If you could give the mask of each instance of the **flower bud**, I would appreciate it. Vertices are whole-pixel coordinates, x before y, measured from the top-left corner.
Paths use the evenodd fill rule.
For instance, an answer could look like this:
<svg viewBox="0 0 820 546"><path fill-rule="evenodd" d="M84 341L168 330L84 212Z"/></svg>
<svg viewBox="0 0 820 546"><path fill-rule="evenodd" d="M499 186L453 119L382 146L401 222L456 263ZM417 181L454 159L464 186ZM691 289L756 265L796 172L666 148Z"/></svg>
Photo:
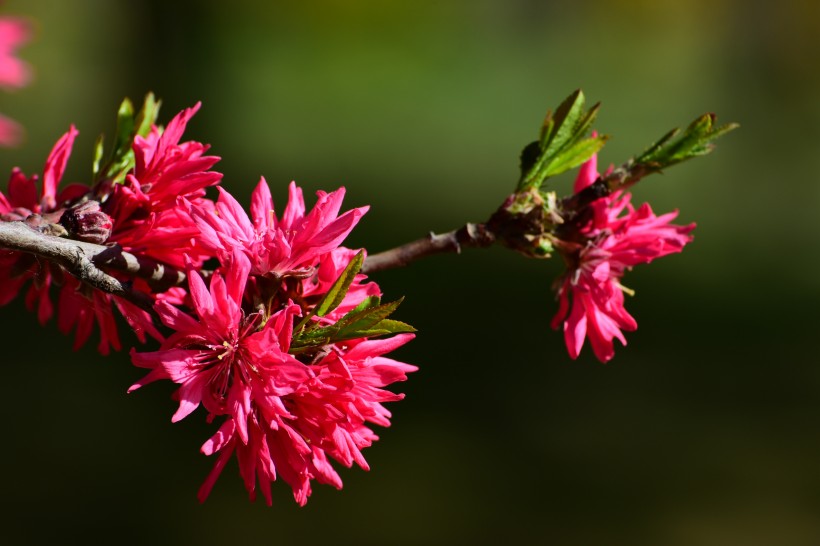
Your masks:
<svg viewBox="0 0 820 546"><path fill-rule="evenodd" d="M99 244L103 243L110 237L113 227L113 221L108 215L100 210L99 201L89 200L67 209L63 214L59 222L68 232L70 237L79 240Z"/></svg>

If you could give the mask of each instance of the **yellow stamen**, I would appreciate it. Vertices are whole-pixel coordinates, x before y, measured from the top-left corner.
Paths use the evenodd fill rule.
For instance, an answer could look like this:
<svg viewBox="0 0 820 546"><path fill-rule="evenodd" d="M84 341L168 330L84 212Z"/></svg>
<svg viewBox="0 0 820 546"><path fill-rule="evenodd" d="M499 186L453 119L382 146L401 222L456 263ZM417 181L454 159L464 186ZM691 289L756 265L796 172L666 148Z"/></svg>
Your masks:
<svg viewBox="0 0 820 546"><path fill-rule="evenodd" d="M635 291L623 285L618 282L616 282L616 284L622 291L630 296L634 296L635 295Z"/></svg>

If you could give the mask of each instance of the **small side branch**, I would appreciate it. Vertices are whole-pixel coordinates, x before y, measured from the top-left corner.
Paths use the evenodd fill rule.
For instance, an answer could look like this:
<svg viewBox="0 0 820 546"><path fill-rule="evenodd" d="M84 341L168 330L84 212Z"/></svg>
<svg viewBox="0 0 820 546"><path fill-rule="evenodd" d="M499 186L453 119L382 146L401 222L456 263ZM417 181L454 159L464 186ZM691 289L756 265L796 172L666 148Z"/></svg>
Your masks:
<svg viewBox="0 0 820 546"><path fill-rule="evenodd" d="M443 253L459 253L463 247L474 247L481 248L491 246L495 241L495 234L487 228L486 224L477 224L469 223L459 229L442 234L430 233L429 236L386 251L368 256L361 270L362 273L369 274L375 272L398 267L403 267L425 256Z"/></svg>

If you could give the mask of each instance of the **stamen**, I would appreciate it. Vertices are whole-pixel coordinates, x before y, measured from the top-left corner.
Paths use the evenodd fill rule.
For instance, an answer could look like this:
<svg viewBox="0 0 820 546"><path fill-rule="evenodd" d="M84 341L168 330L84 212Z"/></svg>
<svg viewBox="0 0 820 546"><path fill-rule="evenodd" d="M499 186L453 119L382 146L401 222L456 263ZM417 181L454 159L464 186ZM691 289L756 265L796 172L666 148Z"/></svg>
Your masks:
<svg viewBox="0 0 820 546"><path fill-rule="evenodd" d="M634 296L635 295L635 291L623 285L619 282L616 281L615 283L622 291L630 296Z"/></svg>
<svg viewBox="0 0 820 546"><path fill-rule="evenodd" d="M232 345L227 342L229 341L223 341L222 345L226 348L226 351L216 357L220 360L221 360L225 357L230 355L233 353L233 349Z"/></svg>

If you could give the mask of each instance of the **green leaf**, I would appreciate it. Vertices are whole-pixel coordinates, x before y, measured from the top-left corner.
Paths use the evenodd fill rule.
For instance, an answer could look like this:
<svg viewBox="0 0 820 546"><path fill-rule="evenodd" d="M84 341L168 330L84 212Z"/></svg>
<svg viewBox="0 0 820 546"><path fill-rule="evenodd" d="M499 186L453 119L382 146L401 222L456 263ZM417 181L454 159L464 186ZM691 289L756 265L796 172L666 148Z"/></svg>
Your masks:
<svg viewBox="0 0 820 546"><path fill-rule="evenodd" d="M689 159L710 153L714 148L714 140L739 127L737 123L731 123L721 126L715 126L716 118L715 114L705 114L695 119L685 130L675 129L668 132L639 155L631 159L621 166L614 170L605 177L608 186L611 191L628 188L647 175L660 172L666 168Z"/></svg>
<svg viewBox="0 0 820 546"><path fill-rule="evenodd" d="M140 111L135 115L133 103L128 98L124 99L118 110L115 137L109 159L103 168L99 167L99 161L95 155L95 179L106 177L115 183L120 183L124 180L126 175L134 166L134 154L132 146L135 136L146 136L155 122L159 111L160 102L156 100L153 94L149 93L146 97Z"/></svg>
<svg viewBox="0 0 820 546"><path fill-rule="evenodd" d="M316 322L295 334L289 351L294 354L304 353L322 346L342 341L416 331L413 327L405 323L386 318L397 309L404 298L385 304L379 304L379 297L369 297L354 309L350 311L332 325L320 326Z"/></svg>
<svg viewBox="0 0 820 546"><path fill-rule="evenodd" d="M100 165L104 152L104 138L101 134L97 139L94 147L94 151L92 167L92 175L95 180L100 170Z"/></svg>
<svg viewBox="0 0 820 546"><path fill-rule="evenodd" d="M600 150L609 138L605 135L599 136L582 140L576 143L565 151L551 163L549 165L546 170L546 176L551 177L581 165Z"/></svg>
<svg viewBox="0 0 820 546"><path fill-rule="evenodd" d="M379 296L369 296L348 313L348 315L362 311L368 308L374 307L380 305L381 299Z"/></svg>
<svg viewBox="0 0 820 546"><path fill-rule="evenodd" d="M541 140L541 147L547 156L553 155L567 143L575 137L575 131L584 113L585 96L579 88L563 101L556 111L554 117L548 112L542 129Z"/></svg>
<svg viewBox="0 0 820 546"><path fill-rule="evenodd" d="M338 307L344 299L352 283L362 266L364 258L363 251L360 251L349 263L319 303L314 306L313 310L300 321L295 328L295 331L300 332L309 322L315 316L324 316ZM368 298L359 305L365 304L371 298Z"/></svg>
<svg viewBox="0 0 820 546"><path fill-rule="evenodd" d="M710 153L714 148L714 140L740 126L738 124L732 123L719 127L715 127L716 116L712 114L705 114L695 119L682 133L679 129L673 129L651 146L635 159L635 163L646 165L658 170L679 163L688 159Z"/></svg>
<svg viewBox="0 0 820 546"><path fill-rule="evenodd" d="M384 319L375 326L382 330L387 330L391 334L416 332L417 330L409 324L400 321L389 319Z"/></svg>
<svg viewBox="0 0 820 546"><path fill-rule="evenodd" d="M587 137L601 104L597 104L588 110L584 110L585 98L583 93L579 88L561 103L555 113L548 112L542 127L537 146L530 144L522 151L521 162L522 176L517 188L518 192L539 188L549 178L582 164L600 149L607 140L606 136Z"/></svg>
<svg viewBox="0 0 820 546"><path fill-rule="evenodd" d="M112 151L112 162L115 161L130 150L130 145L133 139L134 123L135 125L133 103L126 97L121 104L118 110L117 117L117 122L114 145Z"/></svg>
<svg viewBox="0 0 820 546"><path fill-rule="evenodd" d="M350 262L332 286L320 303L316 306L315 313L318 316L324 316L328 313L336 309L343 301L355 277L361 269L364 259L364 252L360 251Z"/></svg>
<svg viewBox="0 0 820 546"><path fill-rule="evenodd" d="M365 330L377 324L394 312L403 300L402 298L393 302L372 307L366 309L358 312L352 311L344 316L337 324L340 325L340 332L345 332L361 330Z"/></svg>
<svg viewBox="0 0 820 546"><path fill-rule="evenodd" d="M148 135L152 127L156 122L161 104L161 101L157 101L153 93L149 92L144 100L143 106L136 118L136 130L134 134L143 137Z"/></svg>

